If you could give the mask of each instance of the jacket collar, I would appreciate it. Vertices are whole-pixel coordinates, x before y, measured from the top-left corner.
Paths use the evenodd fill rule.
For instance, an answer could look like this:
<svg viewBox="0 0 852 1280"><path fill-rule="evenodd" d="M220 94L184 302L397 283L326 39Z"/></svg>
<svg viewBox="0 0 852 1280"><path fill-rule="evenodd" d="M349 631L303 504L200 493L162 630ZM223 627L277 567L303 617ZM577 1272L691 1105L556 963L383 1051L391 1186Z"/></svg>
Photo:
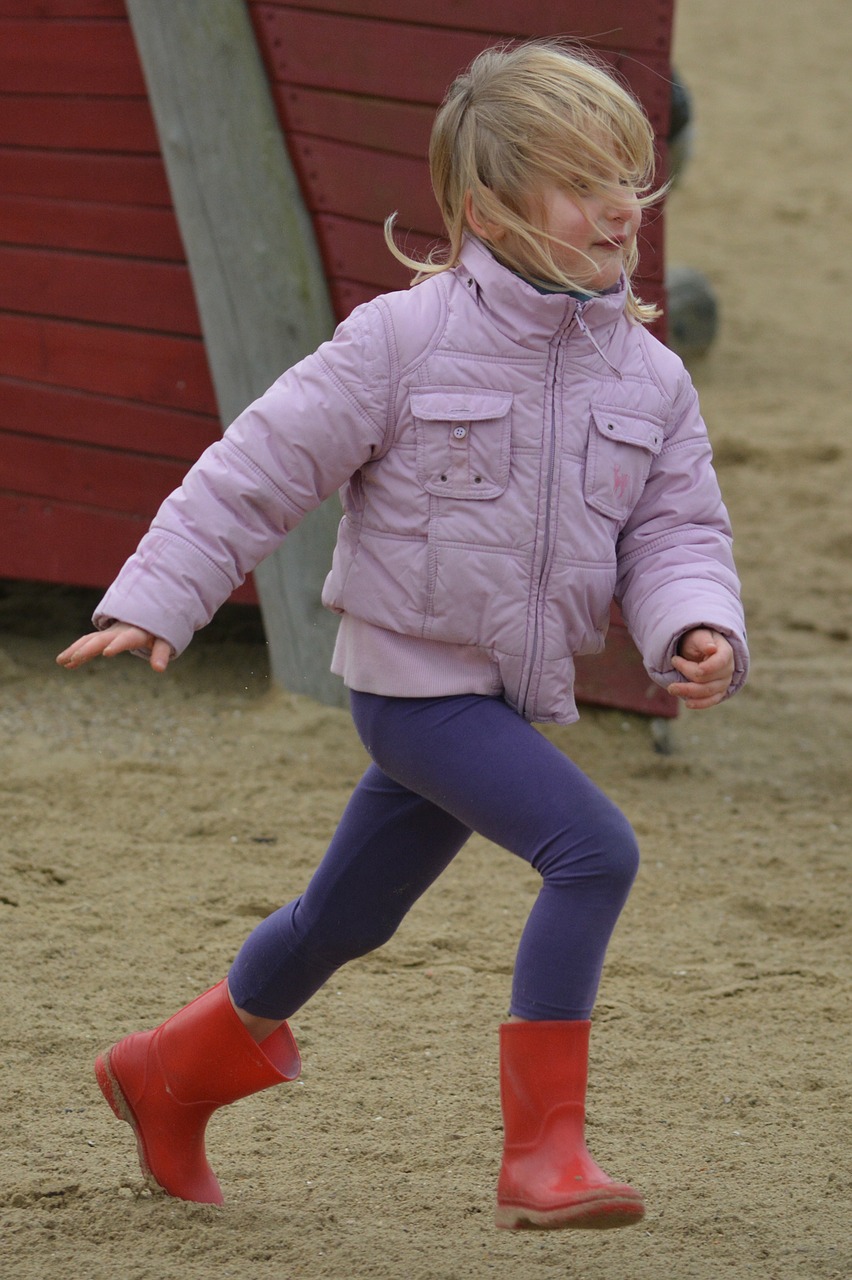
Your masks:
<svg viewBox="0 0 852 1280"><path fill-rule="evenodd" d="M508 337L523 346L537 348L551 340L574 316L580 307L584 324L591 331L611 324L623 314L627 295L626 280L623 275L618 289L582 302L565 293L543 294L500 263L482 243L473 237L466 237L455 272L461 284L468 290L476 289L479 306L485 310L493 324Z"/></svg>

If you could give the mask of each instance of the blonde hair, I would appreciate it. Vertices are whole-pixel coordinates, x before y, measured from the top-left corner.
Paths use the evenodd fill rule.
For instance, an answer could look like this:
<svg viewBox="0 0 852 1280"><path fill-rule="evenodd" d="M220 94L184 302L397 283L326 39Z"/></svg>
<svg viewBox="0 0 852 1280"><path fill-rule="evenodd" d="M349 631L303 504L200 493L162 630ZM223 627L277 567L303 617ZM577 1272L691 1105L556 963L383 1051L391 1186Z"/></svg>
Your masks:
<svg viewBox="0 0 852 1280"><path fill-rule="evenodd" d="M393 233L396 213L385 221L385 239L394 256L417 273L413 284L457 265L468 224L464 205L469 192L478 222L506 230L495 256L527 279L549 282L563 288L589 292L582 282L569 278L556 261L552 247L559 242L534 221L536 202L549 185L576 194L608 191L620 184L630 188L644 207L662 194L651 190L654 170L654 132L639 104L586 49L549 39L486 49L451 85L434 121L429 150L431 179L449 240L448 249L434 251L422 262L408 256L395 245ZM628 281L627 312L636 320L646 324L660 314L654 306L643 304L628 285L639 256L634 243L624 265Z"/></svg>

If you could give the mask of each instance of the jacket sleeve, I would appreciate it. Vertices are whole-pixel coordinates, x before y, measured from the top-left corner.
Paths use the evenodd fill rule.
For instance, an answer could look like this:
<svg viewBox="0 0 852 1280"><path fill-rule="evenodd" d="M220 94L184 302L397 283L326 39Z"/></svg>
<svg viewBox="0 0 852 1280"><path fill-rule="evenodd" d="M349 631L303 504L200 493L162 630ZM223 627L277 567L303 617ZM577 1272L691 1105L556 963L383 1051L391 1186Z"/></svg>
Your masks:
<svg viewBox="0 0 852 1280"><path fill-rule="evenodd" d="M290 369L236 419L220 440L207 449L178 488L164 501L136 552L128 560L96 609L93 622L100 629L117 620L138 626L168 641L177 655L185 649L195 631L204 626L246 576L314 508L343 485L384 444L389 402L389 357L381 315L369 302L351 315L318 351Z"/></svg>
<svg viewBox="0 0 852 1280"><path fill-rule="evenodd" d="M729 694L736 692L746 680L748 655L739 583L733 560L731 528L711 461L711 449L694 388L684 370L673 404L662 451L654 460L645 488L619 539L616 597L651 678L663 686L680 678L670 664L682 634L695 627L706 626L725 634L734 649L735 671Z"/></svg>

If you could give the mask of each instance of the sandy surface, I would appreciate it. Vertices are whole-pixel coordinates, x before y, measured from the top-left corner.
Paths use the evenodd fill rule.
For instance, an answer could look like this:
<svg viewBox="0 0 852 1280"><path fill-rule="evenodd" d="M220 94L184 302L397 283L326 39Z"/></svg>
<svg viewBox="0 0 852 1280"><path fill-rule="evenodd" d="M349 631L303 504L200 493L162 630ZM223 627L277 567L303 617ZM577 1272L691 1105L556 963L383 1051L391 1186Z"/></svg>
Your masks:
<svg viewBox="0 0 852 1280"><path fill-rule="evenodd" d="M530 871L475 839L385 950L347 969L293 1021L306 1061L302 1081L236 1105L212 1120L209 1144L229 1202L223 1211L150 1197L142 1188L129 1131L114 1120L93 1085L91 1058L120 1033L156 1022L221 975L252 924L303 886L365 761L346 715L270 689L260 636L231 613L213 626L164 680L130 659L67 675L50 658L86 624L89 595L12 587L0 599L0 782L5 817L0 845L0 1098L0 1273L11 1280L241 1276L397 1280L572 1277L581 1280L838 1280L851 1274L848 1153L850 728L852 704L852 454L848 426L850 140L852 23L848 1L683 0L678 6L677 63L695 98L698 129L692 163L671 202L669 258L707 273L723 308L720 338L695 371L734 522L756 657L749 691L721 710L678 719L674 755L655 754L646 721L617 713L587 713L579 726L553 735L629 811L643 842L644 867L613 944L595 1022L589 1130L597 1159L647 1192L644 1224L615 1233L499 1233L492 1226L492 1194L499 1158L496 1029L505 1009L515 941L536 888Z"/></svg>

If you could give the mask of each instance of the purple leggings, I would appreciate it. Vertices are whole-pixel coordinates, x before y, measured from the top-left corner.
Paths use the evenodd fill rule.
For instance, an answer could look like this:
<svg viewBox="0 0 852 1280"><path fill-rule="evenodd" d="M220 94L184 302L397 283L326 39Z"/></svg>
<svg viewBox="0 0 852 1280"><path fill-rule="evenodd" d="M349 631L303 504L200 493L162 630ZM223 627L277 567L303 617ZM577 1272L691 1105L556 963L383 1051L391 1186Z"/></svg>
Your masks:
<svg viewBox="0 0 852 1280"><path fill-rule="evenodd" d="M510 1013L531 1020L588 1019L596 997L606 947L637 870L638 852L634 834L622 813L571 761L499 698L469 695L434 698L393 698L356 692L350 697L355 725L373 761L350 799L328 849L304 894L260 923L240 949L228 978L236 1004L257 1016L280 1019L293 1015L343 964L384 944L394 933L410 908L448 865L474 830L524 859L542 875L542 886L522 934L515 966Z"/></svg>

